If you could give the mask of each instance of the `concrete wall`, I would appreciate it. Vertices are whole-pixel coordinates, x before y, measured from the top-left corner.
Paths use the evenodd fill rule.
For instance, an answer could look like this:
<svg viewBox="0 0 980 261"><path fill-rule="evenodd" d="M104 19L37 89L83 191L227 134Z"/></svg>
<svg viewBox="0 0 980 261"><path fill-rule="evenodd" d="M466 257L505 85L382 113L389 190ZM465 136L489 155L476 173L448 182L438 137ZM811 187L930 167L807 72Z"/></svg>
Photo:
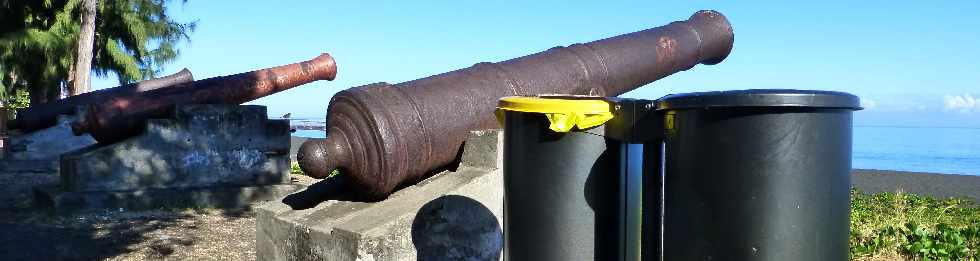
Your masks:
<svg viewBox="0 0 980 261"><path fill-rule="evenodd" d="M77 136L71 132L70 124L76 117L72 115L63 115L59 117L56 125L36 131L9 136L9 142L6 146L2 161L0 161L0 170L5 171L30 172L57 172L59 166L58 162L60 155L89 146L97 143L89 134Z"/></svg>
<svg viewBox="0 0 980 261"><path fill-rule="evenodd" d="M43 129L10 137L10 142L5 159L10 160L57 160L61 154L82 148L97 143L89 134L77 136L71 132L70 123L76 119L76 116L70 115L63 115L59 117L56 125Z"/></svg>
<svg viewBox="0 0 980 261"><path fill-rule="evenodd" d="M187 105L178 107L172 119L153 119L148 122L145 133L113 144L96 144L61 156L62 189L69 191L113 191L155 188L166 188L224 186L243 186L287 183L289 168L289 142L288 120L267 120L265 106L215 105Z"/></svg>

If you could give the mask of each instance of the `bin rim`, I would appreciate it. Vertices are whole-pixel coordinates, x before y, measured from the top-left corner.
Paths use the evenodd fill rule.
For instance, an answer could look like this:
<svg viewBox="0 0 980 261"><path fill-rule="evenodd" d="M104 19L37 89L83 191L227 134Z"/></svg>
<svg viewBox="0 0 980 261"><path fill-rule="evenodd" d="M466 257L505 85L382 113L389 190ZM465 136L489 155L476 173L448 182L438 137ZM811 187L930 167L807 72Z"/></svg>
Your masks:
<svg viewBox="0 0 980 261"><path fill-rule="evenodd" d="M859 97L845 92L818 90L776 89L748 89L746 90L714 91L710 92L698 92L667 95L657 100L657 110L696 109L735 107L785 107L808 108L833 109L861 110Z"/></svg>

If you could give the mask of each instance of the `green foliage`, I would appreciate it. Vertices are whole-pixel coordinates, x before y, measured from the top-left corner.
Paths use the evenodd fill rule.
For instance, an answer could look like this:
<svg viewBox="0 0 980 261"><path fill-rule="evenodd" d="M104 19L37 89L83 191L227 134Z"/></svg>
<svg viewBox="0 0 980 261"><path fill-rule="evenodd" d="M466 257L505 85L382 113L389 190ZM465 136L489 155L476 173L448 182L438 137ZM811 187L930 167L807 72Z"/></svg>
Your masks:
<svg viewBox="0 0 980 261"><path fill-rule="evenodd" d="M945 224L940 224L936 225L935 232L931 232L929 228L916 223L906 223L907 231L912 232L905 236L908 243L903 246L904 253L925 260L961 260L967 258L970 254L970 249L967 245L967 239L976 239L975 233L970 234L976 227L955 228Z"/></svg>
<svg viewBox="0 0 980 261"><path fill-rule="evenodd" d="M29 94L27 90L23 89L17 89L14 94L6 105L7 108L18 109L25 108L29 106Z"/></svg>
<svg viewBox="0 0 980 261"><path fill-rule="evenodd" d="M24 88L16 85L8 75L0 73L0 107L3 107L15 109L26 108L29 104L29 92ZM0 72L2 72L2 66L0 66Z"/></svg>
<svg viewBox="0 0 980 261"><path fill-rule="evenodd" d="M60 93L61 86L67 85L76 55L76 44L80 27L80 0L0 0L0 76L0 100L8 101L8 94L17 89L43 90L50 95ZM173 61L178 56L177 43L188 38L188 33L194 30L196 23L179 23L172 20L166 15L166 0L100 0L97 12L95 42L93 50L93 72L103 78L111 72L117 74L120 85L155 77L166 63Z"/></svg>
<svg viewBox="0 0 980 261"><path fill-rule="evenodd" d="M888 226L875 231L869 235L855 234L852 230L851 237L851 250L850 250L852 257L854 256L869 255L881 250L893 248L899 244L898 239L898 230L894 227Z"/></svg>
<svg viewBox="0 0 980 261"><path fill-rule="evenodd" d="M290 173L292 174L301 175L305 175L299 166L298 163L294 162L292 162L291 165L291 169Z"/></svg>
<svg viewBox="0 0 980 261"><path fill-rule="evenodd" d="M980 252L980 208L968 201L960 199L939 200L927 197L901 193L882 193L871 195L864 195L852 190L851 201L851 226L850 247L851 259L886 260L891 258L873 258L877 256L898 256L915 260L975 260Z"/></svg>
<svg viewBox="0 0 980 261"><path fill-rule="evenodd" d="M171 20L166 14L166 1L162 0L148 1L131 0L127 1L108 1L102 0L99 7L99 22L97 26L96 45L93 66L95 74L105 77L109 71L116 72L119 77L120 84L152 78L162 71L161 66L176 59L179 54L177 43L181 40L189 40L188 33L193 32L196 27L196 22L186 23L179 23Z"/></svg>
<svg viewBox="0 0 980 261"><path fill-rule="evenodd" d="M290 173L292 174L301 175L305 175L305 173L304 173L296 162L292 162L291 165L291 169ZM333 170L329 176L328 174L328 178L333 177L340 174L340 170Z"/></svg>
<svg viewBox="0 0 980 261"><path fill-rule="evenodd" d="M29 88L55 93L62 79L66 79L73 60L74 44L77 40L78 32L77 9L79 1L14 1L4 1L0 24L0 75L3 75L4 88L0 90L0 96L5 98L16 89Z"/></svg>

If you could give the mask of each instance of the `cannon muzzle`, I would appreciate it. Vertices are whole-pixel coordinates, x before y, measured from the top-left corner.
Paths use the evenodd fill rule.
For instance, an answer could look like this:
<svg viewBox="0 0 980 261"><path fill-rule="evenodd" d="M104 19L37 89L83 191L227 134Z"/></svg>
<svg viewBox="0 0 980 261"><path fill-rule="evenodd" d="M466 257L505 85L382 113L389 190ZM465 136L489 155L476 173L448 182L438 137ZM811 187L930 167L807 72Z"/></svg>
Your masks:
<svg viewBox="0 0 980 261"><path fill-rule="evenodd" d="M311 140L303 144L297 157L300 166L307 175L323 178L337 168L347 175L362 196L375 199L384 198L402 183L419 180L455 161L462 144L470 131L499 127L493 112L499 98L513 95L564 94L616 96L677 72L689 69L698 63L713 64L721 62L731 51L734 39L731 26L722 14L712 11L699 11L685 21L674 22L668 25L587 43L555 48L539 53L497 63L480 63L468 68L394 85L379 83L349 89L339 92L332 98L328 109L327 138Z"/></svg>
<svg viewBox="0 0 980 261"><path fill-rule="evenodd" d="M240 104L317 80L332 80L336 77L337 69L334 59L328 54L324 53L312 60L244 73L205 79L175 86L140 93L136 95L123 97L114 97L105 101L87 106L82 118L71 125L74 134L90 133L94 139L101 143L115 142L141 133L147 119L169 117L176 104Z"/></svg>
<svg viewBox="0 0 980 261"><path fill-rule="evenodd" d="M99 103L114 97L128 96L141 92L162 88L193 81L193 74L186 68L175 74L121 86L89 92L42 104L36 105L17 111L17 119L10 122L10 128L15 129L19 129L25 132L29 132L56 125L58 116L64 114L70 114L74 113L76 108L82 106L95 103Z"/></svg>

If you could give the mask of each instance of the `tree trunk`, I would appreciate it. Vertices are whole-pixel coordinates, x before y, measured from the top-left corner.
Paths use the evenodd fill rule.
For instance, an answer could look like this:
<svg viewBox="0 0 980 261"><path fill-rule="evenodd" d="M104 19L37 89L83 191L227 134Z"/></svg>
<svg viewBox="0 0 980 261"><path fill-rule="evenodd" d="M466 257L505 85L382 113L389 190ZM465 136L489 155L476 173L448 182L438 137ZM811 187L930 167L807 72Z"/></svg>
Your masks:
<svg viewBox="0 0 980 261"><path fill-rule="evenodd" d="M15 87L10 89L15 89L18 83L18 76L15 72L11 71L8 75L10 79L11 85L10 83L10 87Z"/></svg>
<svg viewBox="0 0 980 261"><path fill-rule="evenodd" d="M18 77L16 73L12 71L7 73L7 78L10 83L6 86L7 90L7 101L0 101L0 107L7 107L7 102L15 100L9 97L16 97L17 91L17 85Z"/></svg>
<svg viewBox="0 0 980 261"><path fill-rule="evenodd" d="M32 86L32 88L28 88L29 92L30 106L34 106L42 104L48 101L48 88L42 87L38 87Z"/></svg>
<svg viewBox="0 0 980 261"><path fill-rule="evenodd" d="M74 74L75 75L73 84L69 86L69 95L74 96L89 91L92 57L93 59L93 50L95 31L95 22L97 11L98 0L82 0L82 24L79 36L76 60Z"/></svg>

